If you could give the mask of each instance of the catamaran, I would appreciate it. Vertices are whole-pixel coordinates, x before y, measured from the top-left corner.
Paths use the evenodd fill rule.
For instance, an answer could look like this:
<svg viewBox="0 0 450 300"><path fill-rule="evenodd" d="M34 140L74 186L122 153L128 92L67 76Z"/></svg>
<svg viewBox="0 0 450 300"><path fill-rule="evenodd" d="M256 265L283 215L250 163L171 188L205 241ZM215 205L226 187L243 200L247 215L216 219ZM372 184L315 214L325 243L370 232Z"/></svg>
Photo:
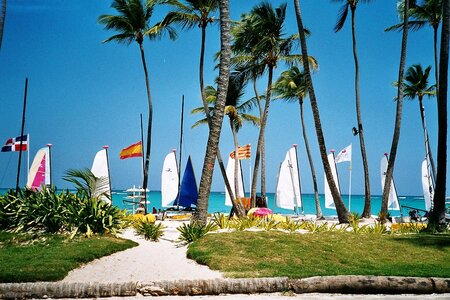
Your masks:
<svg viewBox="0 0 450 300"><path fill-rule="evenodd" d="M37 190L42 188L44 186L51 186L51 159L50 152L51 144L48 144L47 146L38 150L36 154L28 174L27 187L33 190Z"/></svg>
<svg viewBox="0 0 450 300"><path fill-rule="evenodd" d="M301 192L300 177L298 166L297 145L293 145L287 152L284 161L281 163L278 176L276 191L276 205L281 208L293 210L296 215L300 214L299 213L299 207L304 215Z"/></svg>

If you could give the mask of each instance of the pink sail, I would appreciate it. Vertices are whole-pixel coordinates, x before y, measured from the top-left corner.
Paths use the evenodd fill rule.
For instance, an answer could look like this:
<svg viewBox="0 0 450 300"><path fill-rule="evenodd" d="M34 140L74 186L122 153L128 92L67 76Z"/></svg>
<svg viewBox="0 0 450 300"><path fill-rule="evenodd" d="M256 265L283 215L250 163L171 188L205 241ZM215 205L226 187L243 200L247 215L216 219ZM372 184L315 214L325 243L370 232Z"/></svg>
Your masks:
<svg viewBox="0 0 450 300"><path fill-rule="evenodd" d="M46 185L50 185L50 164L49 147L39 149L34 159L28 175L27 187L34 190L40 189L41 187Z"/></svg>

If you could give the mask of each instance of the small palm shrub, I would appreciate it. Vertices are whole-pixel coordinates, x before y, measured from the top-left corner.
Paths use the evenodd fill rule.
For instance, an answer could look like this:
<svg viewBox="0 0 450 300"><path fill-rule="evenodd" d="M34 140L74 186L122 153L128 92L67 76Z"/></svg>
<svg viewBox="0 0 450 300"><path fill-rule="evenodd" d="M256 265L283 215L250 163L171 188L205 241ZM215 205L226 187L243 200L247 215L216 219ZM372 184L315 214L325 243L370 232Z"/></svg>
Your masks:
<svg viewBox="0 0 450 300"><path fill-rule="evenodd" d="M388 227L384 224L380 222L375 222L373 226L367 228L367 233L378 234L386 234L390 233Z"/></svg>
<svg viewBox="0 0 450 300"><path fill-rule="evenodd" d="M224 214L222 213L214 213L211 219L211 222L221 229L225 229L229 228L230 222L229 218Z"/></svg>
<svg viewBox="0 0 450 300"><path fill-rule="evenodd" d="M312 233L319 232L324 232L329 231L328 224L329 223L325 222L319 225L317 222L305 222L305 229Z"/></svg>
<svg viewBox="0 0 450 300"><path fill-rule="evenodd" d="M180 226L176 228L180 233L178 240L186 243L190 243L199 239L209 232L215 230L217 230L217 226L214 223L210 222L206 224L200 224L196 222L195 222L188 224L184 223Z"/></svg>
<svg viewBox="0 0 450 300"><path fill-rule="evenodd" d="M420 223L412 222L411 222L409 223L399 223L393 224L391 225L391 229L392 233L403 234L414 234L419 233L428 225Z"/></svg>
<svg viewBox="0 0 450 300"><path fill-rule="evenodd" d="M229 227L238 230L236 231L241 231L254 227L258 227L262 219L257 217L249 216L245 216L247 217L236 218L231 220Z"/></svg>
<svg viewBox="0 0 450 300"><path fill-rule="evenodd" d="M305 222L293 221L291 218L287 217L285 222L280 222L278 228L289 231L291 233L295 232L296 230L303 229L305 228L306 224Z"/></svg>
<svg viewBox="0 0 450 300"><path fill-rule="evenodd" d="M259 222L258 227L263 229L267 231L269 231L278 227L278 222L273 219L269 219L265 218L266 219L262 219L260 223Z"/></svg>
<svg viewBox="0 0 450 300"><path fill-rule="evenodd" d="M145 239L151 241L158 242L160 237L164 236L164 232L165 226L161 223L156 224L154 220L152 218L148 218L144 217L135 223L134 227L138 235L144 236Z"/></svg>

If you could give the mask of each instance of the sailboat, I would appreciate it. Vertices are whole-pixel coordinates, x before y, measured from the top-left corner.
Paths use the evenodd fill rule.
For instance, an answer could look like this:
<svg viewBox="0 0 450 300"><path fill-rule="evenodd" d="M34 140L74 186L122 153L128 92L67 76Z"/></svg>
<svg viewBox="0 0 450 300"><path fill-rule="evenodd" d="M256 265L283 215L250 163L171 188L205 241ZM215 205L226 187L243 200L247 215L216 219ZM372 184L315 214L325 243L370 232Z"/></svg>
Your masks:
<svg viewBox="0 0 450 300"><path fill-rule="evenodd" d="M239 160L238 177L238 191L235 190L235 159L231 157L229 157L226 169L226 175L228 179L236 199L245 197L244 187L241 162ZM231 198L227 188L225 186L225 205L228 206L232 206Z"/></svg>
<svg viewBox="0 0 450 300"><path fill-rule="evenodd" d="M33 190L37 190L42 188L44 186L51 186L51 165L50 150L51 144L48 144L47 146L38 150L36 154L28 174L27 187Z"/></svg>
<svg viewBox="0 0 450 300"><path fill-rule="evenodd" d="M107 203L111 204L111 188L109 167L108 156L107 152L108 146L104 146L102 150L98 151L95 156L91 169L91 171L96 178L98 178L97 184L93 194L94 197L98 197Z"/></svg>
<svg viewBox="0 0 450 300"><path fill-rule="evenodd" d="M388 203L388 210L400 210L400 206L399 204L397 192L395 186L393 178L390 184L390 189ZM382 189L384 189L385 183L385 179L388 166L388 161L387 154L386 154L381 158L380 167Z"/></svg>
<svg viewBox="0 0 450 300"><path fill-rule="evenodd" d="M279 171L276 190L276 205L281 208L294 210L294 213L298 215L298 208L301 207L303 212L302 198L301 193L300 180L300 176L298 166L298 161L296 144L287 151L284 161L281 164Z"/></svg>
<svg viewBox="0 0 450 300"><path fill-rule="evenodd" d="M178 169L176 159L175 150L166 155L163 166L161 177L161 195L162 199L161 206L164 207L172 206L177 197L178 193L179 180Z"/></svg>
<svg viewBox="0 0 450 300"><path fill-rule="evenodd" d="M432 175L430 168L430 162L427 156L423 161L422 164L422 185L425 203L425 209L429 212L433 208L434 188Z"/></svg>
<svg viewBox="0 0 450 300"><path fill-rule="evenodd" d="M335 205L328 182L327 177L326 179L326 174L324 174L324 189L325 203L325 207L329 209L336 209ZM334 151L330 151L332 152L327 156L328 160L331 170L333 178L334 181L339 192L340 193L341 193L340 189L340 185L337 171L334 154Z"/></svg>
<svg viewBox="0 0 450 300"><path fill-rule="evenodd" d="M181 183L177 199L175 200L174 205L177 207L182 207L186 210L192 208L192 205L197 205L198 192L196 180L192 163L191 157L189 155L185 170Z"/></svg>

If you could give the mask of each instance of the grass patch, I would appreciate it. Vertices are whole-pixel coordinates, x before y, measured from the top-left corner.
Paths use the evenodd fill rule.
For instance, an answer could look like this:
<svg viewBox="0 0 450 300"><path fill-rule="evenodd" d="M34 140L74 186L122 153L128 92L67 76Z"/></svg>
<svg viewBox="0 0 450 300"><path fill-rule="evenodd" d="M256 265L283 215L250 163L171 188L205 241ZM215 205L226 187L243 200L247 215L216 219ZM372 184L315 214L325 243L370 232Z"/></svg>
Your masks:
<svg viewBox="0 0 450 300"><path fill-rule="evenodd" d="M450 277L450 235L430 235L422 234L395 236L387 235L341 233L289 234L273 231L271 232L237 232L207 235L189 246L188 256L200 263L208 265L210 268L224 272L231 277L263 277L286 276L293 278L300 278L314 276L337 275L376 275L428 277Z"/></svg>
<svg viewBox="0 0 450 300"><path fill-rule="evenodd" d="M4 232L0 232L0 282L24 282L47 281L55 281L63 279L69 271L76 268L82 264L104 256L136 246L135 242L108 236L68 239L67 237L59 235L41 235L15 234Z"/></svg>

